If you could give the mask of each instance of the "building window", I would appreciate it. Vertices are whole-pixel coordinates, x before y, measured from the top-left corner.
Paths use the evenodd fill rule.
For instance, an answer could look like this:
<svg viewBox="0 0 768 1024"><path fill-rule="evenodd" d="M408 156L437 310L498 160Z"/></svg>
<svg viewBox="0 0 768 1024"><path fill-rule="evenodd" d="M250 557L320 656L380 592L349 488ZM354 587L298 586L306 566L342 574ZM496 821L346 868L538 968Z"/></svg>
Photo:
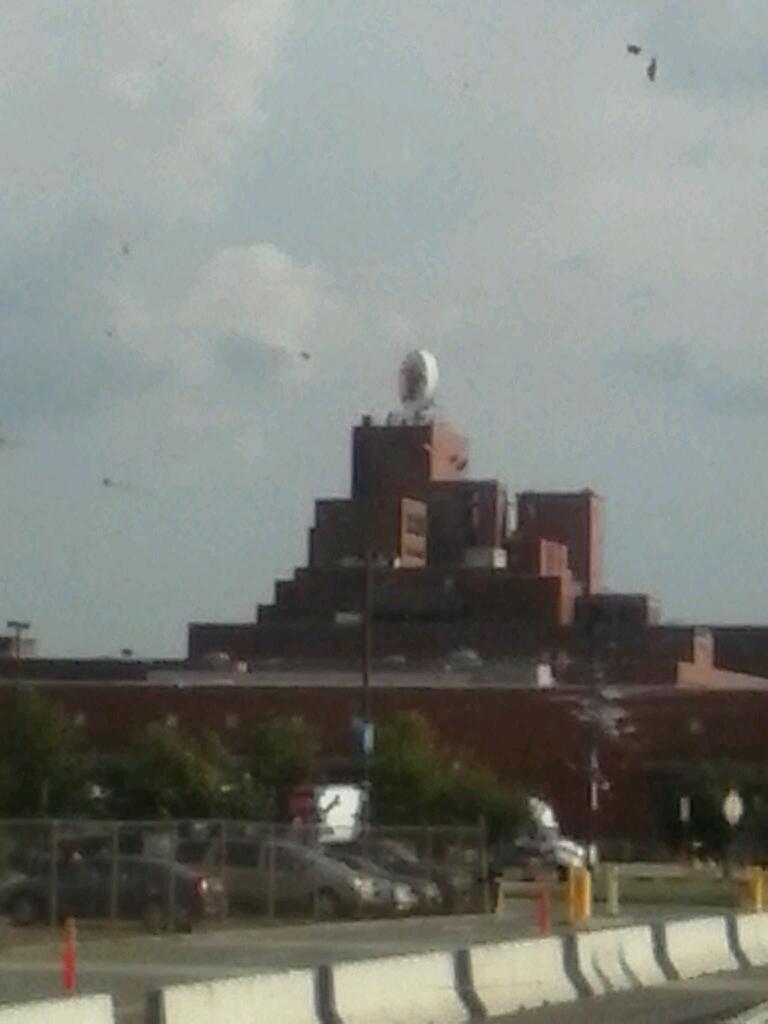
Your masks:
<svg viewBox="0 0 768 1024"><path fill-rule="evenodd" d="M230 730L234 730L240 727L240 716L236 713L227 713L225 717L225 727Z"/></svg>
<svg viewBox="0 0 768 1024"><path fill-rule="evenodd" d="M480 507L480 493L476 491L472 493L470 501L470 517L471 527L474 532L479 531L481 514Z"/></svg>

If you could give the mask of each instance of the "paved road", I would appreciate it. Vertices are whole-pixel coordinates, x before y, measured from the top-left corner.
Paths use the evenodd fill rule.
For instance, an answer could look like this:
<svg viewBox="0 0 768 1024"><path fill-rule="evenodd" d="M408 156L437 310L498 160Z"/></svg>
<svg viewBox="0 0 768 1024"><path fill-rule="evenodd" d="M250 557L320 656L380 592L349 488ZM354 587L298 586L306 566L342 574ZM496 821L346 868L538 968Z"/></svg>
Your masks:
<svg viewBox="0 0 768 1024"><path fill-rule="evenodd" d="M112 992L117 1000L120 1024L140 1024L146 992L168 984L297 967L309 967L328 962L369 958L435 949L453 949L469 943L501 941L535 933L531 909L524 905L500 916L409 919L398 921L351 922L211 931L184 936L83 939L80 944L79 967L79 989L84 992ZM57 944L49 939L3 948L0 957L0 1002L26 1001L60 994L60 971Z"/></svg>
<svg viewBox="0 0 768 1024"><path fill-rule="evenodd" d="M759 971L732 973L670 984L656 989L613 995L562 1006L545 1008L504 1018L497 1024L711 1024L729 1020L746 1010L768 1001L768 970Z"/></svg>
<svg viewBox="0 0 768 1024"><path fill-rule="evenodd" d="M79 987L82 992L110 992L116 996L120 1024L143 1024L143 1007L147 991L169 984L298 967L310 967L324 963L442 949L452 950L471 944L500 941L535 934L533 907L526 902L518 902L502 915L315 924L309 925L232 929L196 933L191 936L96 938L84 937L80 944ZM35 937L22 933L7 933L0 945L0 1002L15 1002L60 995L59 949L49 936ZM643 908L643 918L665 916L691 916L692 911L666 909ZM615 926L639 919L630 917L611 921Z"/></svg>

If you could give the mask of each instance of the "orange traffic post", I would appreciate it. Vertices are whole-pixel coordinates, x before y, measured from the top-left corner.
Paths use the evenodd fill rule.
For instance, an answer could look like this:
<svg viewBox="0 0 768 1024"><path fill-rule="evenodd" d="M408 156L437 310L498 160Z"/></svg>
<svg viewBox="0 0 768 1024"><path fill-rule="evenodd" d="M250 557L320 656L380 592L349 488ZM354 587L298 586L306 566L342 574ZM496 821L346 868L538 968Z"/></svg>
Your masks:
<svg viewBox="0 0 768 1024"><path fill-rule="evenodd" d="M72 994L76 986L77 962L77 932L75 919L69 916L64 923L64 935L62 951L62 981L64 989L68 994Z"/></svg>
<svg viewBox="0 0 768 1024"><path fill-rule="evenodd" d="M544 936L548 935L550 931L550 899L548 890L544 884L540 884L537 888L536 899L536 913L537 927L540 934Z"/></svg>

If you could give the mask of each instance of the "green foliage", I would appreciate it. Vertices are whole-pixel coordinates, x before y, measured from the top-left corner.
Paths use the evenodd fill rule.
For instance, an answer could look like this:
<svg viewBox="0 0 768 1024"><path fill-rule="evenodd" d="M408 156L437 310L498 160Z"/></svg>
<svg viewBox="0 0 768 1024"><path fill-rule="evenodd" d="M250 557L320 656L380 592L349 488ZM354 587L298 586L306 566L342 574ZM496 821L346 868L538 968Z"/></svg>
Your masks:
<svg viewBox="0 0 768 1024"><path fill-rule="evenodd" d="M66 718L56 705L33 692L22 690L14 693L4 705L0 718L0 815L7 817L34 817L72 812L81 801L84 782L80 762L77 757L74 733Z"/></svg>
<svg viewBox="0 0 768 1024"><path fill-rule="evenodd" d="M196 738L157 722L138 732L125 750L111 755L78 752L73 729L55 704L31 692L15 693L0 718L0 817L82 816L132 819L229 817L234 818L282 818L287 815L290 792L299 784L314 778L319 744L312 729L299 717L273 716L253 728L243 759L236 759L213 733ZM401 713L380 727L371 770L375 819L383 824L475 824L484 817L492 835L518 828L527 814L522 795L499 782L491 772L464 756L450 755L438 746L433 730L419 714Z"/></svg>
<svg viewBox="0 0 768 1024"><path fill-rule="evenodd" d="M384 824L419 824L431 821L434 808L441 786L442 757L436 746L434 734L426 721L417 713L401 712L377 729L376 750L371 767L371 778L375 803L376 820Z"/></svg>
<svg viewBox="0 0 768 1024"><path fill-rule="evenodd" d="M109 813L117 817L140 818L209 817L226 814L243 798L243 792L238 783L235 763L217 738L211 737L196 740L160 723L150 725L139 733L124 756L103 762L100 782L108 793L107 804Z"/></svg>
<svg viewBox="0 0 768 1024"><path fill-rule="evenodd" d="M652 796L661 837L667 844L679 848L695 848L705 855L719 857L724 853L732 839L766 841L768 837L768 773L760 766L721 759L671 767L658 772L652 782ZM722 812L723 799L731 788L738 790L744 801L745 814L735 833L724 819ZM690 799L690 823L684 824L679 820L680 800L684 795Z"/></svg>
<svg viewBox="0 0 768 1024"><path fill-rule="evenodd" d="M289 794L295 786L310 779L315 771L318 749L317 739L313 731L300 717L273 716L258 724L251 733L247 747L246 757L251 785L271 818L286 817Z"/></svg>
<svg viewBox="0 0 768 1024"><path fill-rule="evenodd" d="M374 811L377 821L386 824L476 824L480 818L485 818L492 836L515 831L525 822L527 815L526 801L521 793L504 785L486 768L465 757L452 756L439 748L434 731L421 715L404 711L378 729L376 753L372 765Z"/></svg>

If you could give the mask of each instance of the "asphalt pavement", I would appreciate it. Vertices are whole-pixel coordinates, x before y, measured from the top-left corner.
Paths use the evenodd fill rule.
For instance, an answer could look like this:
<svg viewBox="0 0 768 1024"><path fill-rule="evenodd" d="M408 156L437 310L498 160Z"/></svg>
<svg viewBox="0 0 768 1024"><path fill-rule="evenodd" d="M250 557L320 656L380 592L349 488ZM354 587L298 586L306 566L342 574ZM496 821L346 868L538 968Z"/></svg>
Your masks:
<svg viewBox="0 0 768 1024"><path fill-rule="evenodd" d="M442 949L452 950L471 943L494 942L535 934L533 911L526 903L502 915L420 918L396 920L320 923L302 925L215 929L186 935L159 936L138 935L117 937L84 933L79 945L78 988L82 993L111 992L116 998L119 1024L142 1024L146 992L169 984L320 965L328 963ZM60 947L49 935L18 932L18 945L3 944L0 948L0 1002L19 1002L61 995Z"/></svg>
<svg viewBox="0 0 768 1024"><path fill-rule="evenodd" d="M216 928L187 935L151 936L137 933L113 937L102 931L82 931L78 959L78 989L83 993L105 992L115 995L119 1024L142 1024L146 993L164 985L338 962L437 950L452 950L474 944L503 941L537 934L534 906L527 901L513 901L503 914L394 920ZM10 929L0 936L0 1002L19 1002L61 995L60 944L50 933ZM640 914L594 921L594 927L615 926L658 917L691 917L703 909L645 908ZM613 1020L592 1015L572 1020Z"/></svg>

